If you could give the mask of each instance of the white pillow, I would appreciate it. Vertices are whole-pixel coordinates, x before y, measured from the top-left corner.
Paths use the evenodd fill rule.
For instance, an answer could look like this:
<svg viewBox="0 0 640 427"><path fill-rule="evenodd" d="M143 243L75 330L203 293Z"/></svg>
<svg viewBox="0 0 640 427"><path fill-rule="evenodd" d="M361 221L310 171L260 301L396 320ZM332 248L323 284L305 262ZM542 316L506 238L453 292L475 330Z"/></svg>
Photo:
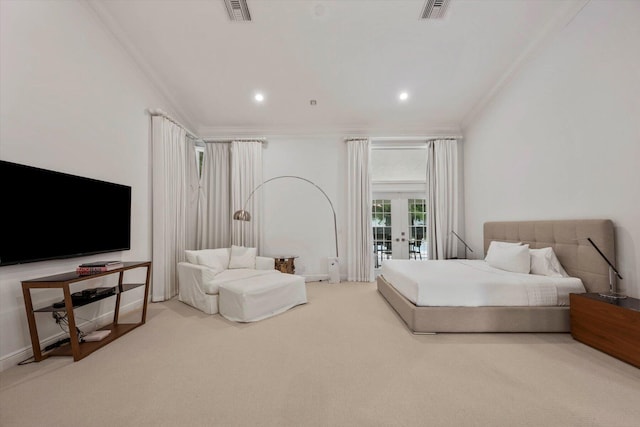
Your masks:
<svg viewBox="0 0 640 427"><path fill-rule="evenodd" d="M246 268L255 269L256 263L256 256L257 248L250 248L239 246L232 245L231 250L231 254L228 269Z"/></svg>
<svg viewBox="0 0 640 427"><path fill-rule="evenodd" d="M504 242L496 242L492 241L489 247L485 261L492 267L508 271L519 273L524 273L528 274L530 271L530 260L529 245L507 244L505 246Z"/></svg>
<svg viewBox="0 0 640 427"><path fill-rule="evenodd" d="M185 250L186 259L188 263L194 264L198 264L197 257L197 250Z"/></svg>
<svg viewBox="0 0 640 427"><path fill-rule="evenodd" d="M535 249L530 249L531 265L531 274L541 275L553 277L569 277L565 270L563 268L555 253L551 247L545 247L547 248Z"/></svg>
<svg viewBox="0 0 640 427"><path fill-rule="evenodd" d="M219 272L225 270L229 262L229 248L219 248L217 249L207 249L196 251L197 264L205 266L211 269Z"/></svg>

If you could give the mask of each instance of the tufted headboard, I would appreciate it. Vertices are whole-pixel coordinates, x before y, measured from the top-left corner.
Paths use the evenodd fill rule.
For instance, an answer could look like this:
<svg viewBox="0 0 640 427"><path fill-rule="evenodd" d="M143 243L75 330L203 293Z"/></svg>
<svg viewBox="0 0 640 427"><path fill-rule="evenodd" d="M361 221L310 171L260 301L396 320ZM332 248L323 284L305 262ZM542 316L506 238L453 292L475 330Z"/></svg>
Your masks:
<svg viewBox="0 0 640 427"><path fill-rule="evenodd" d="M580 278L588 292L605 292L609 290L608 265L585 238L590 237L610 261L615 265L615 247L614 228L611 220L550 220L546 221L529 221L485 222L484 227L484 250L486 254L489 245L492 240L512 242L522 242L534 248L552 247L562 265L570 276Z"/></svg>

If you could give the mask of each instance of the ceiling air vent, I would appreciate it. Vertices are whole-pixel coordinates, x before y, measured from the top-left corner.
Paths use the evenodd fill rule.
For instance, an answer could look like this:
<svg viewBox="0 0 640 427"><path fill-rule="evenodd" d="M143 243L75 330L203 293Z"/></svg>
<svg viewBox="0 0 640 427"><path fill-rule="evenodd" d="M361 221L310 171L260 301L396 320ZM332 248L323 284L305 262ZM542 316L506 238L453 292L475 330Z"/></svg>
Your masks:
<svg viewBox="0 0 640 427"><path fill-rule="evenodd" d="M225 5L227 9L230 19L234 21L251 21L251 16L247 5L246 0L224 0Z"/></svg>
<svg viewBox="0 0 640 427"><path fill-rule="evenodd" d="M443 18L447 10L450 0L427 0L421 15L421 19L439 19Z"/></svg>

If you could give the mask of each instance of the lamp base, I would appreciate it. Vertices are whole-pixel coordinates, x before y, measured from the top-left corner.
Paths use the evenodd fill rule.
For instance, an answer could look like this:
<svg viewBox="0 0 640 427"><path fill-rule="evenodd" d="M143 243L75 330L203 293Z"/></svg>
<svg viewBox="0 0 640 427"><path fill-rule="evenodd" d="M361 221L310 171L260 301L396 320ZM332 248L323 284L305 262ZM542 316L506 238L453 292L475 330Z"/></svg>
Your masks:
<svg viewBox="0 0 640 427"><path fill-rule="evenodd" d="M599 293L599 296L601 296L605 298L614 299L623 299L627 298L627 296L623 294L615 292L608 292L606 293Z"/></svg>
<svg viewBox="0 0 640 427"><path fill-rule="evenodd" d="M329 257L328 260L328 265L329 283L333 284L340 283L340 271L339 267L338 258L336 257Z"/></svg>

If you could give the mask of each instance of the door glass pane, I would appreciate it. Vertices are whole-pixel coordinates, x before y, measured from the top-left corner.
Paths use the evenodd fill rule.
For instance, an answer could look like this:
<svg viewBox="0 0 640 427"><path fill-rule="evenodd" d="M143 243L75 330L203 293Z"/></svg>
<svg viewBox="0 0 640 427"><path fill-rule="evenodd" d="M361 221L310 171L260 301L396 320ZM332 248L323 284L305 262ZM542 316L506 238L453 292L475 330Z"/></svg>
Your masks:
<svg viewBox="0 0 640 427"><path fill-rule="evenodd" d="M375 253L375 269L380 268L384 261L390 259L428 259L427 226L427 212L425 199L418 199L401 198L397 199L373 199L372 211L373 252Z"/></svg>
<svg viewBox="0 0 640 427"><path fill-rule="evenodd" d="M391 256L392 247L391 224L391 200L385 199L373 200L372 213L372 223L374 246L373 250L376 255L375 268L379 268L383 258L389 259Z"/></svg>
<svg viewBox="0 0 640 427"><path fill-rule="evenodd" d="M426 225L427 221L426 200L424 199L408 199L408 213L409 235L409 259L428 259L428 248L426 238Z"/></svg>

